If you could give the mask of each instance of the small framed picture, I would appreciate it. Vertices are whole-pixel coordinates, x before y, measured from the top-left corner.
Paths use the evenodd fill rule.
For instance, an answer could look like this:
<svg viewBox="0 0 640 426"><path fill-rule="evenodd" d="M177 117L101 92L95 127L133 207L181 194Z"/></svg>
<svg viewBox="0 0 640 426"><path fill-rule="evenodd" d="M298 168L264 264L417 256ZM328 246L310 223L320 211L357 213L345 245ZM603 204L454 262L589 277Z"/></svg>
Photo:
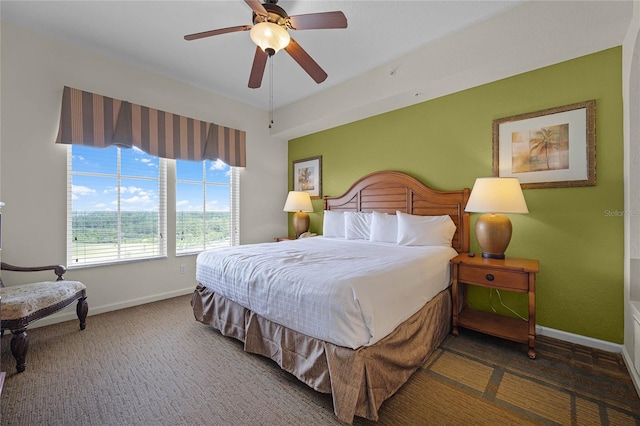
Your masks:
<svg viewBox="0 0 640 426"><path fill-rule="evenodd" d="M504 118L493 121L493 176L504 177L518 177L524 189L562 187L596 186L595 115L595 99L583 102Z"/></svg>
<svg viewBox="0 0 640 426"><path fill-rule="evenodd" d="M315 157L298 160L293 161L293 190L308 192L312 200L322 198L322 156Z"/></svg>

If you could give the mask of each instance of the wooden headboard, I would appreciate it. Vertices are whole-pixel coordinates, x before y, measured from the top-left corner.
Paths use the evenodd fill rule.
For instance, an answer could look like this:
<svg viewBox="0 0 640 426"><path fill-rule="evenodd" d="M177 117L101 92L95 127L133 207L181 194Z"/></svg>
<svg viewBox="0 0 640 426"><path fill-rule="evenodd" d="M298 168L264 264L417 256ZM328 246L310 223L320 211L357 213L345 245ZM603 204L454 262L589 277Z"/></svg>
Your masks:
<svg viewBox="0 0 640 426"><path fill-rule="evenodd" d="M356 182L341 196L324 198L324 210L371 212L375 211L394 214L398 211L415 215L440 215L449 214L457 228L451 245L460 253L470 251L470 221L469 214L464 210L470 194L470 189L466 188L454 191L438 191L430 188L413 177L400 172L392 171L381 171L372 173L363 177Z"/></svg>

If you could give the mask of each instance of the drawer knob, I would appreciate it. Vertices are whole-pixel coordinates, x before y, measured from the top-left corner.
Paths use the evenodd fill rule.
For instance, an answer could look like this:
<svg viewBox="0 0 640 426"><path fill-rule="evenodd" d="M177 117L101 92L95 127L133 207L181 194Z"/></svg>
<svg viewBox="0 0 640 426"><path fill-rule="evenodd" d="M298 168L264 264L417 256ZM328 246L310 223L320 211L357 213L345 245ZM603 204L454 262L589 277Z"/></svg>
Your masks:
<svg viewBox="0 0 640 426"><path fill-rule="evenodd" d="M489 281L493 281L495 278L493 274L486 274L486 279Z"/></svg>

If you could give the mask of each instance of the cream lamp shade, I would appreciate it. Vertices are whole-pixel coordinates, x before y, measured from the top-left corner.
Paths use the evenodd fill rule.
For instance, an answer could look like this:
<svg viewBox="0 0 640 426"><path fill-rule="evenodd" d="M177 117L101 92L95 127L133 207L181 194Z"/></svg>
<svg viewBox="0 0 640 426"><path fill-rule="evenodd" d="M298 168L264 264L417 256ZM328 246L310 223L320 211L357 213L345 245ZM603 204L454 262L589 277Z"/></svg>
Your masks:
<svg viewBox="0 0 640 426"><path fill-rule="evenodd" d="M290 191L288 194L283 211L290 212L295 212L292 219L292 222L297 238L303 233L308 231L310 223L310 219L307 212L314 212L309 193L302 191Z"/></svg>
<svg viewBox="0 0 640 426"><path fill-rule="evenodd" d="M260 22L253 26L250 31L250 37L252 41L264 51L267 55L272 56L280 50L288 45L290 41L290 36L287 30L283 27L277 24L270 22Z"/></svg>
<svg viewBox="0 0 640 426"><path fill-rule="evenodd" d="M512 213L525 214L529 212L522 191L519 180L514 178L487 177L489 178L477 178L466 206L465 211L483 213L477 220L475 229L478 242L482 250L482 257L489 258L504 259L506 249L509 244L512 234L512 224L508 217L504 216L504 213Z"/></svg>

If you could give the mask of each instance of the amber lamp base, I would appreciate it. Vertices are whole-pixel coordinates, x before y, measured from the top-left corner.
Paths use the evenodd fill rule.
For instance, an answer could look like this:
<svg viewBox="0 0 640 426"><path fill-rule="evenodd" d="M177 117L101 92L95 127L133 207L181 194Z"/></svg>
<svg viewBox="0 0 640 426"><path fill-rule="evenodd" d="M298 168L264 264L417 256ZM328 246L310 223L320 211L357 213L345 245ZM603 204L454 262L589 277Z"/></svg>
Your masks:
<svg viewBox="0 0 640 426"><path fill-rule="evenodd" d="M487 213L482 215L477 219L475 229L478 242L482 250L482 257L487 258L504 259L506 250L510 242L512 234L512 225L510 219L504 215L500 214Z"/></svg>
<svg viewBox="0 0 640 426"><path fill-rule="evenodd" d="M310 222L310 218L308 214L304 212L300 211L293 214L292 223L297 238L303 233L309 231Z"/></svg>

